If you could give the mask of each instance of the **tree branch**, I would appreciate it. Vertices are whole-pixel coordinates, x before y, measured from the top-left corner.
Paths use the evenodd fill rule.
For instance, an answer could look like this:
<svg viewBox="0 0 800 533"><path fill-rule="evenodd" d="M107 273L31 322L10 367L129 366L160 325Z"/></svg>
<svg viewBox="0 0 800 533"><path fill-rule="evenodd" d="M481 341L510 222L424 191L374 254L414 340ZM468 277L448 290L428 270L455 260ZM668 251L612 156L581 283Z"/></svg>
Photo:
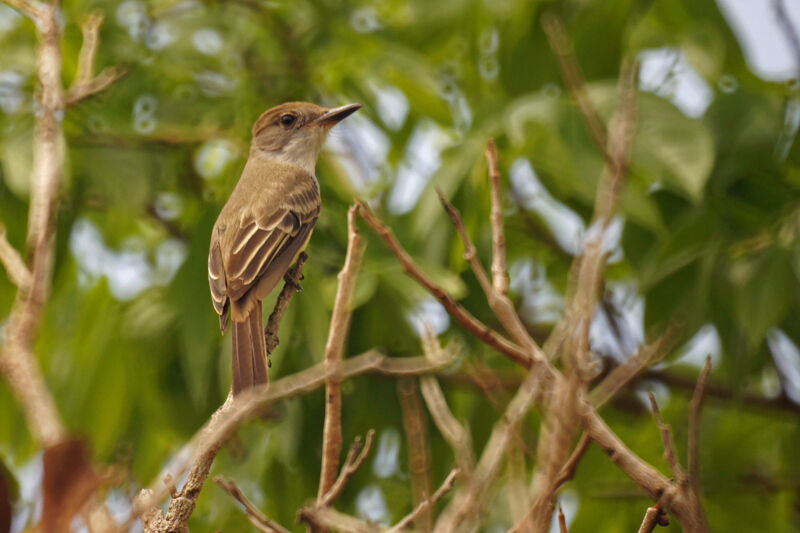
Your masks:
<svg viewBox="0 0 800 533"><path fill-rule="evenodd" d="M686 482L686 474L683 470L678 461L670 426L664 422L661 416L659 407L653 392L649 392L648 396L651 404L653 415L659 429L664 449L665 458L675 479L679 486L683 487Z"/></svg>
<svg viewBox="0 0 800 533"><path fill-rule="evenodd" d="M302 278L302 269L309 256L305 252L301 252L298 256L296 262L289 270L285 276L286 280L277 300L274 308L267 321L264 332L267 350L268 355L276 349L280 341L278 334L280 323L285 313L288 309L291 299L298 290L299 285Z"/></svg>
<svg viewBox="0 0 800 533"><path fill-rule="evenodd" d="M309 393L324 385L329 373L323 362L314 366L270 383L266 390L262 387L242 394L222 405L209 420L175 456L173 463L161 472L151 486L141 492L123 529L129 527L138 515L144 517L153 512L153 507L174 488L176 483L189 468L196 465L210 468L210 463L203 460L205 455L218 448L245 422L272 405L288 398ZM390 358L374 350L343 361L341 375L342 381L368 372L396 376L416 375L440 371L452 363L452 359L432 361L424 357ZM150 531L166 531L151 527ZM162 483L164 479L169 479L169 483Z"/></svg>
<svg viewBox="0 0 800 533"><path fill-rule="evenodd" d="M0 261L6 270L9 280L21 291L25 292L29 290L29 286L31 279L31 274L20 255L11 245L7 239L5 227L0 223Z"/></svg>
<svg viewBox="0 0 800 533"><path fill-rule="evenodd" d="M665 526L669 524L669 519L663 512L659 505L655 505L648 508L645 515L639 530L639 533L652 533L657 525Z"/></svg>
<svg viewBox="0 0 800 533"><path fill-rule="evenodd" d="M421 502L407 515L391 528L386 533L398 533L408 528L412 523L416 522L421 514L428 511L435 506L438 501L453 488L456 479L460 473L459 469L453 469L448 475L443 483L431 497Z"/></svg>
<svg viewBox="0 0 800 533"><path fill-rule="evenodd" d="M432 492L431 470L432 464L427 420L424 412L417 379L408 377L398 379L398 394L403 416L403 424L406 436L408 448L408 465L411 476L412 500L415 506L423 504ZM433 525L433 515L428 508L419 513L415 523L417 530L426 532L430 531Z"/></svg>
<svg viewBox="0 0 800 533"><path fill-rule="evenodd" d="M689 470L688 474L692 489L699 502L701 492L701 484L699 468L699 421L703 400L705 387L711 370L711 359L709 355L699 377L690 403L688 429L688 466Z"/></svg>
<svg viewBox="0 0 800 533"><path fill-rule="evenodd" d="M342 446L341 413L342 404L341 393L341 382L339 375L346 339L349 331L352 308L352 300L364 252L356 223L357 206L353 205L348 211L348 245L344 264L338 276L339 281L325 350L324 361L329 374L326 384L325 418L323 430L322 460L318 496L319 501L328 492L336 478Z"/></svg>
<svg viewBox="0 0 800 533"><path fill-rule="evenodd" d="M562 21L557 15L551 12L547 12L542 15L542 25L551 47L558 61L559 67L568 89L577 105L597 149L607 158L607 136L605 126L602 119L592 104L586 91L583 76Z"/></svg>
<svg viewBox="0 0 800 533"><path fill-rule="evenodd" d="M418 282L440 302L448 312L461 326L483 342L524 367L528 367L532 361L532 357L525 351L515 344L480 321L454 300L452 296L426 276L416 264L408 253L397 240L390 228L381 222L372 212L366 204L359 202L360 214L386 244L404 267L406 274Z"/></svg>
<svg viewBox="0 0 800 533"><path fill-rule="evenodd" d="M37 24L46 17L46 10L41 9L37 3L27 0L2 0L8 5L34 21Z"/></svg>
<svg viewBox="0 0 800 533"><path fill-rule="evenodd" d="M94 66L96 55L100 42L99 33L104 17L100 10L94 10L82 26L83 42L80 50L76 75L71 86L65 95L64 104L73 105L90 96L103 91L126 74L124 69L117 67L110 67L103 70L99 75L95 76L94 71Z"/></svg>
<svg viewBox="0 0 800 533"><path fill-rule="evenodd" d="M327 492L320 497L317 502L317 507L324 507L331 506L341 493L349 480L358 470L362 465L366 459L372 448L375 434L374 428L367 431L366 442L362 444L361 437L356 437L349 451L344 464L338 476L331 485Z"/></svg>
<svg viewBox="0 0 800 533"><path fill-rule="evenodd" d="M219 485L244 507L244 511L248 517L249 521L260 531L267 533L290 533L288 530L262 513L242 492L233 479L223 476L216 476L212 479Z"/></svg>
<svg viewBox="0 0 800 533"><path fill-rule="evenodd" d="M491 271L492 271L494 289L501 294L507 294L509 286L509 279L506 260L506 244L503 225L502 194L500 182L501 178L499 168L497 149L494 139L489 141L485 155L488 167L491 195L491 218L493 251Z"/></svg>

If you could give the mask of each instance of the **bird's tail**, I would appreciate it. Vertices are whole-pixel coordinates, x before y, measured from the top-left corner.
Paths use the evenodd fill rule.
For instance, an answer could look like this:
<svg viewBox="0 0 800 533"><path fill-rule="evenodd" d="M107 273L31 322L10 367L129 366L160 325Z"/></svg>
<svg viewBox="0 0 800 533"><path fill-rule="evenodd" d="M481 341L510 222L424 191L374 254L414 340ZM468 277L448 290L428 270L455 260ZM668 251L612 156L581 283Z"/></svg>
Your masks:
<svg viewBox="0 0 800 533"><path fill-rule="evenodd" d="M233 363L233 391L234 395L253 387L268 383L266 344L264 334L262 330L262 305L258 301L244 322L233 321L232 325Z"/></svg>

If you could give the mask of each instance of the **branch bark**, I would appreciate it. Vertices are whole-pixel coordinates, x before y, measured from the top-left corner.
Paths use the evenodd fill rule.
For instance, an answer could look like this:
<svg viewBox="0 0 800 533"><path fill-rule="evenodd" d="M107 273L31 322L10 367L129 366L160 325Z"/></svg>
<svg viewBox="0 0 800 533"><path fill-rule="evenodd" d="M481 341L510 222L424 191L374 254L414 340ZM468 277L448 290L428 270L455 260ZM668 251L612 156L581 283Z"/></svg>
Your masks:
<svg viewBox="0 0 800 533"><path fill-rule="evenodd" d="M142 516L144 524L147 517L160 512L153 507L173 490L177 481L191 468L196 467L199 475L212 465L205 459L209 453L220 446L245 422L272 405L288 398L309 393L324 385L330 375L323 362L307 369L272 382L267 388L255 389L224 403L209 420L175 456L173 463L162 471L148 489L142 490L135 503L130 517L122 527L127 529L137 517ZM343 361L340 378L344 380L367 373L395 376L412 376L440 371L452 363L452 359L430 360L424 357L390 358L374 350ZM153 532L175 531L155 520L150 520L156 525L146 530ZM195 500L201 487L196 487Z"/></svg>
<svg viewBox="0 0 800 533"><path fill-rule="evenodd" d="M348 245L344 264L338 276L339 282L329 329L329 336L326 344L324 360L329 376L326 382L325 418L323 432L322 460L318 496L319 502L328 491L336 478L342 446L341 413L342 404L340 371L346 339L349 331L352 308L352 300L364 252L356 223L357 206L353 205L348 212Z"/></svg>

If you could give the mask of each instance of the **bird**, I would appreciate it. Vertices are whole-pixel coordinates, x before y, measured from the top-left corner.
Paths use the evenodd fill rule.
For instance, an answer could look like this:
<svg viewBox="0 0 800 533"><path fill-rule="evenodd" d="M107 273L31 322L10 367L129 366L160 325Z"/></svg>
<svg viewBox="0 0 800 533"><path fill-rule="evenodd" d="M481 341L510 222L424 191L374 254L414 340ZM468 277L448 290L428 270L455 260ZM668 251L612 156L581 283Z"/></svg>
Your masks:
<svg viewBox="0 0 800 533"><path fill-rule="evenodd" d="M320 151L331 128L362 107L356 103L330 108L304 102L287 102L263 112L253 126L249 156L238 182L221 210L212 230L208 261L208 277L213 306L219 317L223 337L230 317L232 333L233 396L268 382L266 344L262 326L262 302L280 281L307 245L321 208L321 198L315 168Z"/></svg>

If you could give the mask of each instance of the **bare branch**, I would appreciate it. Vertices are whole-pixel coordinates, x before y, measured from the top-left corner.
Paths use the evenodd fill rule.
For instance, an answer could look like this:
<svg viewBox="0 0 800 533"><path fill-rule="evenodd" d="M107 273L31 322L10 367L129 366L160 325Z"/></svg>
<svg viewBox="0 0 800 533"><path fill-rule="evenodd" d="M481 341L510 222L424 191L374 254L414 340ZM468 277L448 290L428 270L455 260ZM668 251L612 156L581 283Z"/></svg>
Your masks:
<svg viewBox="0 0 800 533"><path fill-rule="evenodd" d="M381 533L386 530L382 527L373 523L369 523L338 511L330 507L311 506L300 509L297 514L298 520L312 526L311 530L331 530L346 533Z"/></svg>
<svg viewBox="0 0 800 533"><path fill-rule="evenodd" d="M298 290L299 285L302 278L302 269L309 256L305 252L301 252L298 257L295 263L287 272L285 276L286 280L277 300L272 312L268 318L264 332L268 354L271 354L277 347L280 341L278 334L280 323L286 311L293 296Z"/></svg>
<svg viewBox="0 0 800 533"><path fill-rule="evenodd" d="M656 504L656 505L649 507L646 512L645 516L639 530L639 533L650 533L658 526L667 527L670 523L669 517L664 512L660 505Z"/></svg>
<svg viewBox="0 0 800 533"><path fill-rule="evenodd" d="M562 21L557 15L551 12L545 12L542 17L542 25L551 47L557 59L565 82L582 115L597 149L606 157L607 134L603 121L591 102L586 91L583 76Z"/></svg>
<svg viewBox="0 0 800 533"><path fill-rule="evenodd" d="M372 212L366 204L359 203L360 214L386 244L395 255L403 266L407 274L418 282L442 304L448 312L461 326L483 342L523 366L528 367L532 361L532 357L525 351L515 344L480 321L455 301L453 297L424 274L396 238L390 228L381 222Z"/></svg>
<svg viewBox="0 0 800 533"><path fill-rule="evenodd" d="M430 511L442 497L450 491L453 487L456 479L460 472L459 469L453 469L448 475L443 483L431 497L419 503L412 512L407 515L391 528L386 533L398 533L408 528L413 523L418 522L419 517L424 513Z"/></svg>
<svg viewBox="0 0 800 533"><path fill-rule="evenodd" d="M487 502L485 496L495 480L505 457L508 445L512 440L519 423L528 411L542 390L553 385L547 377L553 376L544 372L545 366L535 366L530 371L527 377L514 396L503 415L494 426L492 432L475 469L467 485L459 490L437 521L435 530L446 532L458 531L469 518L480 516Z"/></svg>
<svg viewBox="0 0 800 533"><path fill-rule="evenodd" d="M349 480L358 470L362 465L366 459L372 448L375 434L374 428L367 431L366 442L362 445L361 437L356 437L353 444L350 449L344 464L338 476L327 492L318 499L317 506L330 506L339 496Z"/></svg>
<svg viewBox="0 0 800 533"><path fill-rule="evenodd" d="M97 75L84 83L71 87L65 96L65 104L69 106L73 105L89 97L107 90L113 84L128 74L125 68L117 66L112 66L104 69Z"/></svg>
<svg viewBox="0 0 800 533"><path fill-rule="evenodd" d="M11 245L7 239L5 227L0 223L0 262L5 268L10 281L20 290L24 292L28 291L31 278L31 274L18 252Z"/></svg>
<svg viewBox="0 0 800 533"><path fill-rule="evenodd" d="M434 376L423 376L420 380L420 386L423 397L434 422L442 435L454 452L456 462L465 476L469 477L474 467L474 458L472 450L472 441L468 426L462 424L457 420L448 407L446 400L437 380Z"/></svg>
<svg viewBox="0 0 800 533"><path fill-rule="evenodd" d="M243 506L250 522L260 531L267 533L290 533L288 530L262 513L242 492L233 479L223 476L215 476L213 480Z"/></svg>
<svg viewBox="0 0 800 533"><path fill-rule="evenodd" d="M403 416L403 424L408 445L408 465L411 476L412 500L415 506L424 502L432 492L431 470L432 466L428 426L416 378L407 377L398 379L398 394ZM420 513L415 521L416 528L421 531L430 531L433 525L433 516L429 508Z"/></svg>
<svg viewBox="0 0 800 533"><path fill-rule="evenodd" d="M441 190L437 188L437 193L444 208L459 233L465 249L465 256L481 286L489 304L504 327L512 336L531 356L533 363L542 363L546 361L544 353L532 338L519 317L512 302L506 295L496 292L486 272L477 255L476 250L467 232L459 212L446 198Z"/></svg>
<svg viewBox="0 0 800 533"><path fill-rule="evenodd" d="M262 388L243 393L219 408L209 420L176 455L173 463L159 474L151 487L142 491L124 528L129 527L135 518L148 512L174 487L176 483L192 464L211 465L203 460L205 456L223 444L243 423L270 406L287 398L309 393L324 385L329 373L322 362L310 368L272 382L266 389ZM343 361L341 376L343 380L366 373L398 376L417 375L439 371L448 366L452 360L431 361L424 357L390 358L376 351L370 351ZM161 483L169 474L171 482L165 485Z"/></svg>
<svg viewBox="0 0 800 533"><path fill-rule="evenodd" d="M19 12L28 17L37 23L46 16L46 11L40 7L39 3L28 0L2 0L8 5L13 8L18 10Z"/></svg>
<svg viewBox="0 0 800 533"><path fill-rule="evenodd" d="M643 370L663 357L673 348L678 337L677 333L678 327L673 324L668 330L652 343L641 346L637 353L629 358L622 364L614 368L591 392L590 398L593 405L598 408L603 405L614 396Z"/></svg>
<svg viewBox="0 0 800 533"><path fill-rule="evenodd" d="M661 416L660 410L653 392L649 392L649 398L654 416L660 432L664 449L665 458L672 472L674 478L679 486L684 486L686 479L686 475L678 461L675 449L674 442L672 438L670 426L664 422Z"/></svg>
<svg viewBox="0 0 800 533"><path fill-rule="evenodd" d="M699 425L700 411L702 407L705 387L711 370L711 359L709 355L698 379L690 404L688 428L688 456L689 480L696 495L699 499L700 493L699 450Z"/></svg>
<svg viewBox="0 0 800 533"><path fill-rule="evenodd" d="M349 331L353 297L364 251L356 222L358 206L354 205L348 211L348 245L344 264L338 276L339 281L330 324L324 359L329 376L326 382L325 418L323 432L322 460L318 496L320 501L333 485L338 470L342 444L341 415L342 402L341 395L341 382L339 375L346 340Z"/></svg>
<svg viewBox="0 0 800 533"><path fill-rule="evenodd" d="M95 10L89 16L82 26L83 42L80 50L76 75L71 86L65 95L64 104L72 105L90 96L103 91L126 74L124 69L117 67L110 67L103 70L99 75L95 76L94 71L94 64L100 41L99 33L104 17L101 11Z"/></svg>
<svg viewBox="0 0 800 533"><path fill-rule="evenodd" d="M554 484L557 489L567 482L574 478L578 465L582 459L591 444L591 440L586 433L583 433L580 438L578 443L570 456L564 465L559 475Z"/></svg>
<svg viewBox="0 0 800 533"><path fill-rule="evenodd" d="M76 87L88 83L94 76L94 65L99 43L99 31L104 19L103 12L96 10L89 14L88 18L82 25L82 34L83 40L79 55L76 73L70 92Z"/></svg>
<svg viewBox="0 0 800 533"><path fill-rule="evenodd" d="M509 279L506 260L506 244L503 225L502 197L497 149L493 138L488 144L485 154L489 171L489 177L491 192L491 221L493 241L493 253L491 270L492 272L494 289L501 294L507 294L509 286Z"/></svg>
<svg viewBox="0 0 800 533"><path fill-rule="evenodd" d="M0 350L0 369L25 414L28 427L43 447L52 447L63 441L67 435L52 396L46 385L34 353L34 345L42 311L50 293L52 269L55 255L53 214L56 209L56 191L60 185L64 163L63 131L58 116L63 109L62 99L60 35L55 6L45 8L24 0L12 0L8 4L35 19L39 40L37 51L37 75L40 87L41 112L37 113L33 142L33 164L28 222L27 242L31 260L28 281L20 286L8 321L6 346Z"/></svg>

